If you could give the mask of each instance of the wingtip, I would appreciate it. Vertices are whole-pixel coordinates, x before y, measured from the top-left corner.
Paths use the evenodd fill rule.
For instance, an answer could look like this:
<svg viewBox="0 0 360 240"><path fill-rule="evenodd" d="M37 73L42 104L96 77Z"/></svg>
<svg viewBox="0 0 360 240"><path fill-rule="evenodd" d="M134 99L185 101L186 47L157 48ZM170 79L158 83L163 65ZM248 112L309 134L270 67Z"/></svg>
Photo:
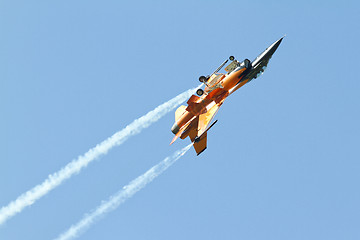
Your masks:
<svg viewBox="0 0 360 240"><path fill-rule="evenodd" d="M198 153L197 152L197 156L198 156L208 148L206 146L203 150Z"/></svg>

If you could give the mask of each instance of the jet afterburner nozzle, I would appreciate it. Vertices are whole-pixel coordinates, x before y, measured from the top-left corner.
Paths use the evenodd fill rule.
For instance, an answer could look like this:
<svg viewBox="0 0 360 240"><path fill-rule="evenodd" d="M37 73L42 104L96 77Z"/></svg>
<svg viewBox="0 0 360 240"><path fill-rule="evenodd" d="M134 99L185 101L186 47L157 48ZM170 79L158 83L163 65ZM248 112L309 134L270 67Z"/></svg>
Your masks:
<svg viewBox="0 0 360 240"><path fill-rule="evenodd" d="M171 131L174 132L172 133L176 135L179 131L180 129L176 122L175 122L171 129Z"/></svg>

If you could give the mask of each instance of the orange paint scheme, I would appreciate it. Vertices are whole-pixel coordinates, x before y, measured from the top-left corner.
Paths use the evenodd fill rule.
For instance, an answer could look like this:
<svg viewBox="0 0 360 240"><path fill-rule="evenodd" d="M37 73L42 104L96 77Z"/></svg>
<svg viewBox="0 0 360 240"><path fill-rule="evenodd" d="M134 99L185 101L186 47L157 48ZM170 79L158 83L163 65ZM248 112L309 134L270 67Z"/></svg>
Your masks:
<svg viewBox="0 0 360 240"><path fill-rule="evenodd" d="M196 152L199 154L206 149L206 128L219 108L230 93L230 90L237 86L242 79L247 68L244 67L227 75L222 74L216 82L211 85L207 85L205 88L205 94L201 98L193 94L187 103L188 105L186 108L183 106L179 108L179 111L183 111L183 113L176 112L176 120L172 130L175 136L171 143L171 144L179 137L183 139L189 136L194 145ZM216 108L216 111L210 111L210 110ZM209 80L210 83L211 78Z"/></svg>
<svg viewBox="0 0 360 240"><path fill-rule="evenodd" d="M263 73L270 59L280 44L283 38L281 38L271 45L256 58L251 62L246 58L241 64L232 56L227 60L209 77L202 76L198 79L205 84L205 90L198 89L197 94L200 96L192 95L187 102L187 106L181 106L176 110L175 117L175 122L171 130L175 135L171 143L171 144L178 138L184 139L189 136L198 155L206 149L207 145L207 132L216 122L210 125L210 123L227 97L253 79L255 79ZM217 73L229 60L232 61L225 69L228 74Z"/></svg>

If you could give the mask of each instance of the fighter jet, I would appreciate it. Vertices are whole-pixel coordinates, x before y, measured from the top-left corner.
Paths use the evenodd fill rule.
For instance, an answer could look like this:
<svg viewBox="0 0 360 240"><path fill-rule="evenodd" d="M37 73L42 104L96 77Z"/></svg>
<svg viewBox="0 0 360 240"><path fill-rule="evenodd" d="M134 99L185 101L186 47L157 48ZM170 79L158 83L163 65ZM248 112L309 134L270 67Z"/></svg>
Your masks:
<svg viewBox="0 0 360 240"><path fill-rule="evenodd" d="M252 61L246 59L241 62L238 61L232 56L221 64L211 75L205 76L200 76L199 81L205 84L204 90L200 88L196 92L197 95L192 95L187 102L188 106L181 105L175 112L175 122L171 129L175 136L170 144L171 144L179 137L182 139L189 137L198 155L204 151L207 147L207 132L217 121L217 120L210 124L212 120L227 97L244 85L262 74L266 68L270 59L280 44L284 37L282 37L271 45L257 57ZM218 72L231 60L230 64L225 67L226 74Z"/></svg>

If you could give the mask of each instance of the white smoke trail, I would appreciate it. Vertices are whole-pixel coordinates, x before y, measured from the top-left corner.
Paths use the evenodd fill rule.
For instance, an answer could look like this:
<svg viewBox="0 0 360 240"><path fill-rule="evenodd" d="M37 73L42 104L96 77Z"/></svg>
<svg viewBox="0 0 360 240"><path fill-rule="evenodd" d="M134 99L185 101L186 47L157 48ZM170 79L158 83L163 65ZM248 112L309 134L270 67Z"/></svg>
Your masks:
<svg viewBox="0 0 360 240"><path fill-rule="evenodd" d="M162 173L174 163L182 156L188 151L192 144L190 144L182 149L177 151L171 156L166 158L162 161L156 165L151 168L146 172L129 183L128 185L124 186L122 190L116 194L110 197L108 201L104 202L100 205L92 212L86 215L77 223L73 225L65 232L60 235L56 240L67 240L72 239L76 237L81 233L85 231L88 227L105 214L116 209L120 205L130 198L137 192L143 188L149 183Z"/></svg>
<svg viewBox="0 0 360 240"><path fill-rule="evenodd" d="M64 167L58 171L50 175L40 184L22 194L15 200L0 209L0 225L7 221L11 217L20 212L26 207L31 205L36 201L61 184L65 180L69 178L73 175L79 173L81 169L87 166L91 162L100 156L106 154L110 149L123 143L130 137L139 133L144 129L148 127L153 123L157 121L167 113L189 98L201 85L196 88L187 90L170 100L160 105L145 115L135 120L124 128L94 147L89 150L83 155L80 156L69 163Z"/></svg>

